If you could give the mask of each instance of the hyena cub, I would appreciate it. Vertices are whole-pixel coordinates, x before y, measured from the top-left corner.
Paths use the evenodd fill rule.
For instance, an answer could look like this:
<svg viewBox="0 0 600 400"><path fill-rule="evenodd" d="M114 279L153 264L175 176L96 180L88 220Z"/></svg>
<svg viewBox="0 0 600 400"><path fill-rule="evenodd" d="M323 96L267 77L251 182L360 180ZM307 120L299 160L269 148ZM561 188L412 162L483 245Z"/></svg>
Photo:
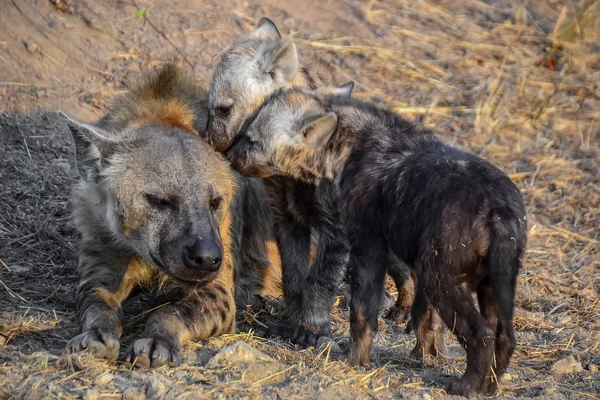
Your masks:
<svg viewBox="0 0 600 400"><path fill-rule="evenodd" d="M270 195L275 216L275 231L283 268L283 285L286 308L283 323L271 330L271 334L283 336L300 345L314 345L320 336L328 335L330 323L329 314L336 290L340 285L346 266L349 248L336 204L330 201L334 188L328 183L317 186L292 178L277 176L264 179ZM209 119L205 138L217 151L225 151L231 146L235 135L242 128L244 123L259 107L265 98L281 87L299 86L316 90L326 87L334 88L339 85L331 67L311 53L298 53L292 40L282 37L274 23L263 17L248 38L236 43L225 53L216 70L209 91ZM401 286L408 280L407 268L400 264L392 270L395 281ZM315 259L310 267L311 230L318 232L318 241ZM394 311L402 319L402 307L406 308L406 299L400 299ZM351 90L354 84L350 84L341 90Z"/></svg>
<svg viewBox="0 0 600 400"><path fill-rule="evenodd" d="M422 321L422 312L430 302L467 351L467 368L462 378L450 386L449 393L459 395L491 394L497 390L497 380L505 371L516 345L513 323L514 301L517 276L526 244L526 212L519 190L505 174L491 164L471 154L446 145L432 134L426 134L396 114L378 108L371 104L339 96L321 98L299 89L279 92L262 108L228 153L233 167L243 173L259 171L266 176L283 174L310 183L334 182L336 190L334 201L341 212L351 246L350 262L352 294L351 305L351 340L350 363L369 364L372 338L377 329L378 292L383 285L386 261L390 251L414 268L417 278L417 291L412 317L416 328ZM477 291L480 312L475 306L470 290Z"/></svg>
<svg viewBox="0 0 600 400"><path fill-rule="evenodd" d="M126 360L140 366L151 367L180 363L179 349L184 340L197 340L224 333L233 333L235 328L234 263L239 257L237 250L239 240L233 233L241 231L235 174L221 156L198 136L198 130L205 127L205 93L177 71L175 67L168 65L131 90L128 95L118 100L110 113L96 124L89 124L64 115L75 140L77 165L81 178L72 193L74 223L81 237L78 246L78 267L80 282L77 292L77 303L82 332L68 342L70 351L90 350L98 356L113 360L119 356L122 312L121 305L137 286L165 294L172 302L152 313L140 338L134 341L126 353Z"/></svg>

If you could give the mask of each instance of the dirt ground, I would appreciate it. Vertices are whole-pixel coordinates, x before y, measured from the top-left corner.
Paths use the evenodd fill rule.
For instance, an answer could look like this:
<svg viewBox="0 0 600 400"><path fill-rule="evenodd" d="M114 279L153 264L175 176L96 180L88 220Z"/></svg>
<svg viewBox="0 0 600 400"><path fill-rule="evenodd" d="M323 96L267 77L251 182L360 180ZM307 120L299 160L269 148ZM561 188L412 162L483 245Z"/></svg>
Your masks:
<svg viewBox="0 0 600 400"><path fill-rule="evenodd" d="M289 1L177 0L166 2L156 0L0 0L0 398L255 398L291 399L384 398L446 398L443 388L465 370L465 355L449 332L450 356L423 364L408 357L415 338L382 318L370 369L355 369L345 365L349 314L343 297L333 311L333 332L342 352L296 349L284 343L259 337L281 304L275 300L259 310L238 311L239 333L185 346L182 367L143 371L91 359L88 355L66 355L61 352L67 340L78 332L73 300L76 282L73 228L69 225L72 146L68 131L52 111L60 108L88 121L98 118L115 96L126 90L127 79L173 58L194 71L198 79L207 83L223 49L249 32L262 15L276 20L283 34L293 37L301 51L316 50L334 65L340 74L358 83L356 96L371 99L435 130L447 142L468 149L499 166L518 184L526 201L530 229L528 251L518 286L516 320L518 347L498 397L600 399L600 31L600 1L527 0L517 1L294 0ZM237 356L212 358L225 344L246 342L274 359L245 363ZM128 333L147 315L147 301L141 296L130 303ZM560 373L553 364L572 355L570 372Z"/></svg>

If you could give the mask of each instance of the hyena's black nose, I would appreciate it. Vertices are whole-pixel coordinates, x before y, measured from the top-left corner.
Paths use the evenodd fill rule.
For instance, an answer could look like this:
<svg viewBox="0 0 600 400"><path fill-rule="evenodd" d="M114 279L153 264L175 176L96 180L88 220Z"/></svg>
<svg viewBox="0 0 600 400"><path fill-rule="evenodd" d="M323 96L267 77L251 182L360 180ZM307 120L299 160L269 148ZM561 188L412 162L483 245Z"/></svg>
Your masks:
<svg viewBox="0 0 600 400"><path fill-rule="evenodd" d="M187 257L183 257L188 268L209 271L215 271L220 268L222 261L222 252L220 246L212 240L198 238L193 245L186 248L187 252Z"/></svg>

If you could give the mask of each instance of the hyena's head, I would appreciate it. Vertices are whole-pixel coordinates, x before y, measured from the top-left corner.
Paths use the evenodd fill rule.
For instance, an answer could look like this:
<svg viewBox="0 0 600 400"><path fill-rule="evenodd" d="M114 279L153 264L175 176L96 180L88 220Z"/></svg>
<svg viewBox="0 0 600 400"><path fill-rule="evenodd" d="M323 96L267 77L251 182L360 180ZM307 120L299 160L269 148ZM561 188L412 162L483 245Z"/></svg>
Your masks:
<svg viewBox="0 0 600 400"><path fill-rule="evenodd" d="M330 111L315 94L301 89L288 89L276 93L262 105L246 123L235 139L231 147L226 153L234 169L244 175L265 178L280 175L302 177L302 169L306 167L306 158L317 152L326 143L337 128L337 115ZM338 88L326 88L317 94L351 97L353 82Z"/></svg>
<svg viewBox="0 0 600 400"><path fill-rule="evenodd" d="M76 144L77 165L82 179L75 190L76 224L92 224L79 230L101 233L97 237L108 237L111 244L130 253L142 256L147 262L178 281L192 282L207 281L216 277L223 261L229 257L229 209L234 193L235 182L230 169L222 157L199 137L181 128L152 124L130 128L116 135L105 131L95 125L76 120L61 113L67 120Z"/></svg>
<svg viewBox="0 0 600 400"><path fill-rule="evenodd" d="M292 39L282 38L275 24L267 18L262 18L248 38L236 43L225 53L216 69L209 90L209 117L205 139L218 151L224 151L229 148L235 135L242 126L245 120L253 111L259 107L263 100L274 92L292 81L299 68L297 51Z"/></svg>

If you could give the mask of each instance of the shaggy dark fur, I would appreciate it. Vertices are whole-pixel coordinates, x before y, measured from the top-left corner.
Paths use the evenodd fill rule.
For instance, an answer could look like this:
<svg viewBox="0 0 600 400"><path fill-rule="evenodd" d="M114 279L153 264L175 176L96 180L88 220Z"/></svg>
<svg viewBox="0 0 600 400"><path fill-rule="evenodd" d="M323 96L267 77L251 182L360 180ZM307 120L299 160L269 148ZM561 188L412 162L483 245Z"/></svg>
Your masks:
<svg viewBox="0 0 600 400"><path fill-rule="evenodd" d="M300 90L279 92L265 105L229 153L235 168L241 171L261 169L265 175L282 175L318 185L335 184L336 190L331 201L341 213L351 247L350 265L352 282L351 319L351 364L369 363L372 338L377 329L379 294L382 289L390 251L411 267L417 278L416 298L413 308L413 325L418 334L425 323L432 330L436 316L428 312L430 303L467 351L467 368L463 377L449 388L449 393L459 395L491 394L497 390L497 380L504 373L516 345L513 324L514 301L517 277L526 244L527 226L525 208L519 190L502 171L476 156L444 144L435 136L424 132L398 115L365 102L334 96L321 100L312 93ZM481 312L477 310L470 293L476 291Z"/></svg>

